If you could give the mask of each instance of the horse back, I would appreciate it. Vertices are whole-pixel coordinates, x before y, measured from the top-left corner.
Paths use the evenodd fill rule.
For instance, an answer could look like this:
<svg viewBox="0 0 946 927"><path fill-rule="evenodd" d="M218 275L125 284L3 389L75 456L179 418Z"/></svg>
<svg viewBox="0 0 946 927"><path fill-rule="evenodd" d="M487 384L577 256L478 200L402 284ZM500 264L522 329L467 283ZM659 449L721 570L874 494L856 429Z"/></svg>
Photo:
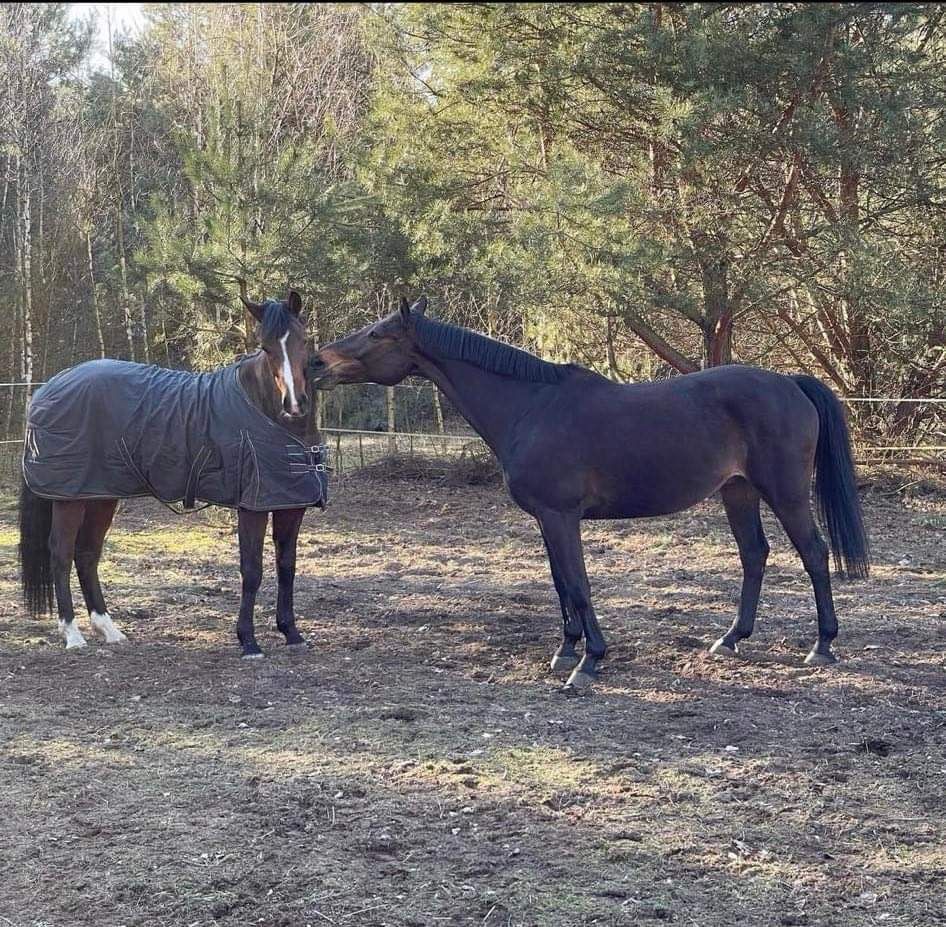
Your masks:
<svg viewBox="0 0 946 927"><path fill-rule="evenodd" d="M148 494L167 502L204 502L263 511L319 505L325 500L325 476L318 449L309 446L254 407L238 381L238 364L201 374L106 359L84 363L57 374L35 394L28 411L23 470L26 482L35 494L56 499L124 498Z"/></svg>
<svg viewBox="0 0 946 927"><path fill-rule="evenodd" d="M785 448L803 458L813 455L818 433L817 412L795 383L786 376L752 367L729 365L661 381L641 384L617 384L599 377L576 377L562 385L555 400L521 423L511 460L506 464L507 482L517 502L529 511L547 506L580 511L585 518L640 517L682 511L712 494L730 479L769 465L772 454Z"/></svg>

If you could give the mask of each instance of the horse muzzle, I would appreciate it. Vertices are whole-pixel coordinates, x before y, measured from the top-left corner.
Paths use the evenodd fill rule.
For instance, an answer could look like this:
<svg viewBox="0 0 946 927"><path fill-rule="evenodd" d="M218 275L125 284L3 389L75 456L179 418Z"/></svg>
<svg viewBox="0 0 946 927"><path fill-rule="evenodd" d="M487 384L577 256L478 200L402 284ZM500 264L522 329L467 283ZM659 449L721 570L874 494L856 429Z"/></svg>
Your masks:
<svg viewBox="0 0 946 927"><path fill-rule="evenodd" d="M321 361L314 358L309 361L308 370L308 381L311 388L322 390L327 390L333 388L336 384L332 373L329 367Z"/></svg>
<svg viewBox="0 0 946 927"><path fill-rule="evenodd" d="M316 354L308 361L308 373L309 383L313 388L321 390L330 390L340 383L346 382L345 374L354 370L359 365L344 361L326 362Z"/></svg>

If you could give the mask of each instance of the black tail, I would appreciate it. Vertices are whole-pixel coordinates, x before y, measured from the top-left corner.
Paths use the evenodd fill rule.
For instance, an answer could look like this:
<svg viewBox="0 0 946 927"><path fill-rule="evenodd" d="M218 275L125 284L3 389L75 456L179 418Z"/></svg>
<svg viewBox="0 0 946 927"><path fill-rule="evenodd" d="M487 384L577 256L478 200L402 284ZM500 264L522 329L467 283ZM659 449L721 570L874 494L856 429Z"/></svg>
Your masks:
<svg viewBox="0 0 946 927"><path fill-rule="evenodd" d="M838 573L853 578L867 578L870 563L868 541L864 527L851 450L849 433L842 405L833 392L819 380L805 375L791 377L816 408L820 419L820 427L815 458L815 488L822 524L828 533Z"/></svg>
<svg viewBox="0 0 946 927"><path fill-rule="evenodd" d="M52 501L38 496L31 491L21 477L19 516L20 537L19 554L24 602L30 615L34 617L49 613L52 609L53 595L53 586L49 540L52 521Z"/></svg>

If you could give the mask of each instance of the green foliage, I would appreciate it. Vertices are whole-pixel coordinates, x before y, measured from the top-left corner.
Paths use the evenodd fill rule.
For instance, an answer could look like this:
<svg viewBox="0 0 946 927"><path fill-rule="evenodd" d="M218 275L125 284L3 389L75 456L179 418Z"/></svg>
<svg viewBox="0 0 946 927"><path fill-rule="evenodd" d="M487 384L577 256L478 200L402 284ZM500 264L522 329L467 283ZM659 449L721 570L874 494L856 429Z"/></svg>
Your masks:
<svg viewBox="0 0 946 927"><path fill-rule="evenodd" d="M904 389L905 359L882 356L890 325L906 335L911 293L932 293L927 277L938 246L928 237L920 261L892 260L901 243L922 228L931 202L942 202L940 162L932 157L943 122L942 13L922 4L882 5L549 4L415 4L374 19L374 42L383 49L373 119L380 137L370 164L372 187L410 234L418 275L459 321L482 320L481 305L502 319L506 331L548 353L575 357L619 375L643 372L636 335L670 365L684 369L736 359L773 365L814 367L850 393ZM912 389L930 390L944 383L943 317L936 299L926 304L930 323L910 343L931 361Z"/></svg>
<svg viewBox="0 0 946 927"><path fill-rule="evenodd" d="M38 325L55 347L44 357L53 370L95 351L97 325L105 352L194 366L218 365L253 342L234 279L243 276L256 296L279 294L289 283L304 293L313 337L320 342L387 310L397 293L427 291L440 315L527 345L553 359L579 361L618 378L650 377L732 359L788 369L809 368L843 392L924 395L946 388L946 310L943 300L944 13L930 4L460 4L367 5L277 4L155 4L141 36L117 39L106 72L85 70L89 29L70 23L62 5L38 5L28 14L5 10L11 25L0 44L9 100L25 49L46 63L33 74L45 102L0 134L0 158L9 166L23 157L24 125L36 126L36 151L61 152L30 163L34 187L57 206L32 219L33 238L44 255L33 274L59 272L59 288L76 294L74 308L37 302ZM22 288L22 236L2 238L7 293ZM878 423L894 432L918 421L898 410ZM24 312L14 308L18 349L25 351ZM23 207L11 194L6 219Z"/></svg>

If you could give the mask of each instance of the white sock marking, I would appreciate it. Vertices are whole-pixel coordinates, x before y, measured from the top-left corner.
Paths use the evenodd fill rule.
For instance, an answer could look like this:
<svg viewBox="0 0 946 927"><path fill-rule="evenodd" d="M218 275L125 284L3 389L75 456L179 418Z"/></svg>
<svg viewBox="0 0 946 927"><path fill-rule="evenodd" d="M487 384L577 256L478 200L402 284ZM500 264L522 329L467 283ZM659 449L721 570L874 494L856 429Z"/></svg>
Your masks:
<svg viewBox="0 0 946 927"><path fill-rule="evenodd" d="M87 646L86 641L74 620L68 624L60 619L59 624L59 628L66 644L66 649L73 649Z"/></svg>
<svg viewBox="0 0 946 927"><path fill-rule="evenodd" d="M121 643L127 641L126 635L115 626L108 612L102 614L92 611L90 614L91 624L94 632L102 636L107 644Z"/></svg>
<svg viewBox="0 0 946 927"><path fill-rule="evenodd" d="M290 333L288 330L285 335L279 340L282 347L283 353L282 376L289 394L290 404L290 412L293 414L298 414L298 406L295 394L293 377L287 349L287 341Z"/></svg>

